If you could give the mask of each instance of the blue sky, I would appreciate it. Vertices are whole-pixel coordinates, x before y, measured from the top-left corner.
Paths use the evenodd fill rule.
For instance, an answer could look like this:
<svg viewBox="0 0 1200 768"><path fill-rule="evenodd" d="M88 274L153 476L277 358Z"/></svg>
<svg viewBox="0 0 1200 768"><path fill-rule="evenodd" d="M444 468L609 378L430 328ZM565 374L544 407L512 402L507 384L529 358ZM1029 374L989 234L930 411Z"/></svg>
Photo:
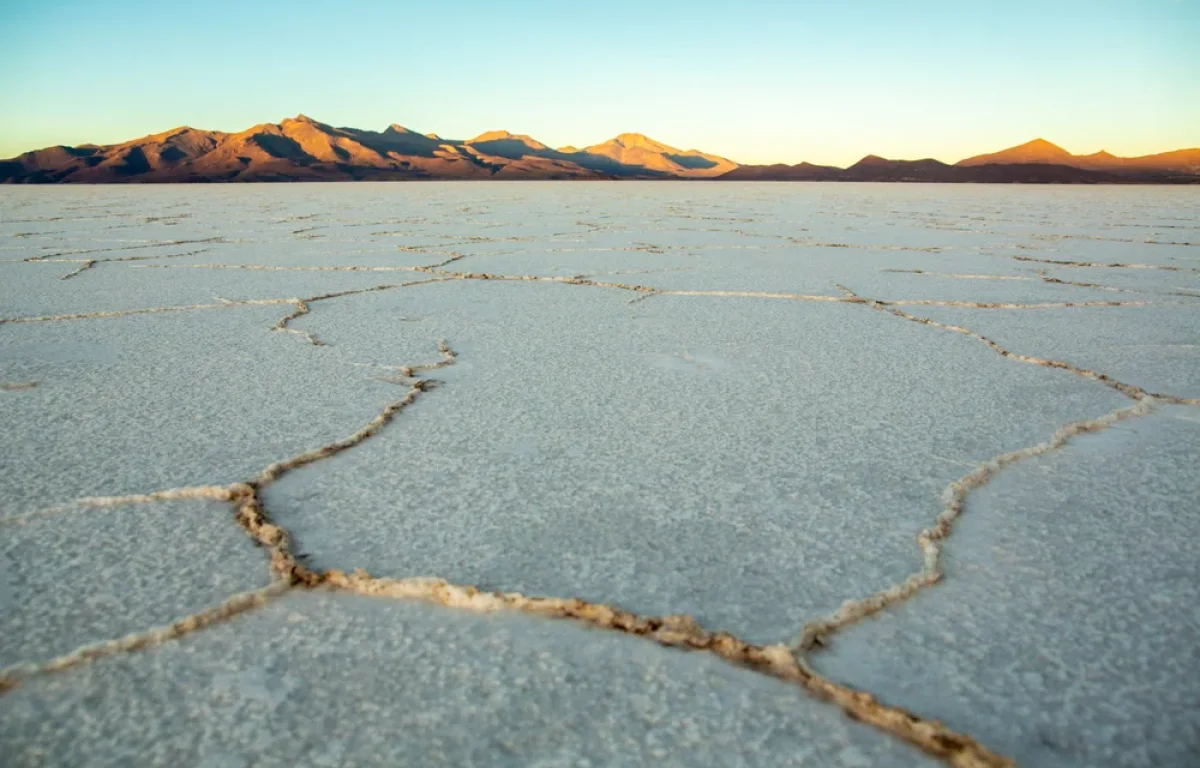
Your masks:
<svg viewBox="0 0 1200 768"><path fill-rule="evenodd" d="M458 139L499 128L532 135L552 146L593 144L625 131L638 131L670 144L723 154L741 162L821 162L848 165L869 152L902 159L933 156L950 161L1042 136L1078 153L1107 149L1126 156L1200 145L1200 0L969 0L733 2L518 2L225 2L186 3L103 0L0 0L0 158L49 144L112 143L181 125L232 131L302 113L336 125L381 129L392 122Z"/></svg>

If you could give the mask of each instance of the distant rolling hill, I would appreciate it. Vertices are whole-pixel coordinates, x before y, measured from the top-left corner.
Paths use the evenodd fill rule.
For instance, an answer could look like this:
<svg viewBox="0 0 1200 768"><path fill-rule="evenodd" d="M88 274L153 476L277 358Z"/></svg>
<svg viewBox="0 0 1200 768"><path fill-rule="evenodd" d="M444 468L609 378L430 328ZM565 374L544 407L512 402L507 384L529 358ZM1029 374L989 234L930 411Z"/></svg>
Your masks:
<svg viewBox="0 0 1200 768"><path fill-rule="evenodd" d="M978 183L1114 183L1136 180L1122 175L1089 171L1071 167L1028 163L961 167L930 159L910 161L885 159L877 156L869 156L846 169L806 164L766 166L741 166L720 178L727 181L847 181L874 182ZM1156 175L1154 181L1162 180Z"/></svg>
<svg viewBox="0 0 1200 768"><path fill-rule="evenodd" d="M1044 139L1036 139L1024 144L997 152L964 159L955 165L962 167L972 167L1001 164L1048 164L1115 173L1130 172L1171 173L1200 175L1200 148L1178 150L1159 154L1128 158L1117 157L1105 151L1087 155L1074 155Z"/></svg>
<svg viewBox="0 0 1200 768"><path fill-rule="evenodd" d="M743 165L714 154L672 147L637 133L625 133L593 146L552 148L527 135L494 130L466 140L454 140L393 125L380 132L329 125L302 115L275 123L264 123L234 134L185 127L114 145L55 146L0 161L0 183L106 183L489 179L711 179L727 181L852 181L1023 183L1200 183L1200 148L1122 159L1105 152L1075 156L1050 142L1039 139L995 153L968 158L952 165L936 160L893 160L870 155L846 169L812 164Z"/></svg>
<svg viewBox="0 0 1200 768"><path fill-rule="evenodd" d="M1042 138L998 152L969 158L952 165L933 159L914 160L893 160L870 155L846 169L802 163L797 165L743 165L721 176L722 181L850 181L974 183L1200 183L1200 149L1187 149L1142 157L1122 158L1103 152L1087 155L1074 155Z"/></svg>

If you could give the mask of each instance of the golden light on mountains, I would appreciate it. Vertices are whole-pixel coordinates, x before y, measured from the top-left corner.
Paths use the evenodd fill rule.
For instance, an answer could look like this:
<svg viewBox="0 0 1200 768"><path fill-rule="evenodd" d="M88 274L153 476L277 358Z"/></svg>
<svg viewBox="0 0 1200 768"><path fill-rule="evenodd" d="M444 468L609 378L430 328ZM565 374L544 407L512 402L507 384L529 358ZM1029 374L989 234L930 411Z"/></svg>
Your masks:
<svg viewBox="0 0 1200 768"><path fill-rule="evenodd" d="M395 123L381 132L329 125L302 115L275 123L263 123L237 133L201 130L186 126L115 145L45 148L0 162L0 181L11 183L69 183L485 179L681 179L1093 183L1132 181L1172 183L1200 183L1200 149L1186 149L1135 158L1120 158L1105 152L1077 156L1043 139L949 164L936 160L892 160L870 155L847 169L803 163L796 165L741 165L725 157L693 149L683 150L638 133L623 133L607 141L580 149L570 145L555 149L527 135L496 129L465 140L445 139L435 133L418 133Z"/></svg>

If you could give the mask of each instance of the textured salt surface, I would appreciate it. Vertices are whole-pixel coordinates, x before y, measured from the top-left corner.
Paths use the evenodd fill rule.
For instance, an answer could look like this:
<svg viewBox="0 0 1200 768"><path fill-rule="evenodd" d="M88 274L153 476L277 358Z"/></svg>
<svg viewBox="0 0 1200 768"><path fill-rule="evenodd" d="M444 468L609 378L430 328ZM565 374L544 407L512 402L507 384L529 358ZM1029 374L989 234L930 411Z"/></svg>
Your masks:
<svg viewBox="0 0 1200 768"><path fill-rule="evenodd" d="M0 667L0 748L22 761L247 764L267 761L434 763L912 764L929 755L956 765L1004 765L992 747L1033 765L1177 765L1196 749L1194 659L1195 472L1200 371L1200 200L1192 190L633 183L617 185L323 185L0 190L0 534ZM433 582L374 581L325 569L367 568L374 577L434 576L496 590L594 601L503 598ZM794 642L816 670L882 697L882 704L812 674L783 645ZM370 600L326 593L277 596L291 584L399 597ZM482 616L412 605L410 599L502 614Z"/></svg>
<svg viewBox="0 0 1200 768"><path fill-rule="evenodd" d="M226 505L194 501L178 501L118 508L91 509L73 514L49 516L0 529L0 613L4 615L0 644L0 667L27 660L65 654L79 646L109 640L178 618L224 600L229 594L267 585L268 572L251 542L230 522Z"/></svg>

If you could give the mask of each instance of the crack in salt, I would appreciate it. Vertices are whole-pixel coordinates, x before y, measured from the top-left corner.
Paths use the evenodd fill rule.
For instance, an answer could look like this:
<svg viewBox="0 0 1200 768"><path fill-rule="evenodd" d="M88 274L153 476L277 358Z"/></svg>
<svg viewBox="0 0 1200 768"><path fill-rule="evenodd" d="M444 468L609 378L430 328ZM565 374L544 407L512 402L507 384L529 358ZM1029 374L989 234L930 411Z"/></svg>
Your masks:
<svg viewBox="0 0 1200 768"><path fill-rule="evenodd" d="M45 261L62 257L95 253L134 250L159 247L168 247L176 245L215 243L225 242L224 237L217 236L208 238L179 240L147 243L135 245L102 248L82 249L58 252L30 257L22 260L28 262Z"/></svg>
<svg viewBox="0 0 1200 768"><path fill-rule="evenodd" d="M962 273L951 273L939 272L917 269L884 268L879 271L889 273L916 274L948 278L979 280L1010 281L1033 281L1033 277L1021 275L997 275Z"/></svg>
<svg viewBox="0 0 1200 768"><path fill-rule="evenodd" d="M0 382L0 391L23 391L33 389L40 386L40 381L26 381L24 382Z"/></svg>
<svg viewBox="0 0 1200 768"><path fill-rule="evenodd" d="M324 342L314 334L306 330L288 328L288 325L291 321L309 313L309 309L307 303L303 300L298 299L295 303L295 307L294 311L283 317L273 326L271 330L284 332L299 335L305 338L311 344L315 346L325 346Z"/></svg>
<svg viewBox="0 0 1200 768"><path fill-rule="evenodd" d="M95 266L97 262L96 260L85 260L79 267L72 271L64 274L60 278L62 281L73 277Z"/></svg>
<svg viewBox="0 0 1200 768"><path fill-rule="evenodd" d="M945 278L974 280L1011 281L1041 281L1049 284L1088 288L1113 292L1160 295L1197 297L1197 294L1188 292L1184 289L1168 292L1153 291L1112 286L1097 283L1066 280L1049 275L1045 269L1037 269L1037 277L1025 275L1000 275L978 274L950 273L913 269L883 268L880 272L921 275ZM1105 305L1102 301L1098 305Z"/></svg>
<svg viewBox="0 0 1200 768"><path fill-rule="evenodd" d="M135 494L119 496L84 497L62 505L38 510L24 514L0 517L0 526L21 525L33 520L86 508L109 508L132 504L150 503L155 501L206 500L225 502L232 501L233 495L228 487L208 485L183 487L160 490L145 494Z"/></svg>
<svg viewBox="0 0 1200 768"><path fill-rule="evenodd" d="M1200 268L1181 267L1165 265L1154 265L1137 263L1103 262L1096 262L1072 260L1061 260L1045 259L1014 255L1009 257L1017 261L1048 264L1058 266L1088 268L1115 268L1156 270L1182 272L1200 272Z"/></svg>
<svg viewBox="0 0 1200 768"><path fill-rule="evenodd" d="M45 322L58 322L91 319L110 318L139 315L167 313L196 310L222 309L234 307L288 304L294 304L296 299L278 299L232 300L221 299L219 304L202 304L156 307L69 314L0 318L0 325Z"/></svg>
<svg viewBox="0 0 1200 768"><path fill-rule="evenodd" d="M143 256L131 256L107 258L87 259L66 258L47 256L38 256L19 259L0 260L0 263L27 263L31 264L52 263L73 263L82 265L71 272L62 275L59 279L68 279L101 263L107 263L145 261L176 258L181 258L207 252L212 249L203 248L180 253Z"/></svg>
<svg viewBox="0 0 1200 768"><path fill-rule="evenodd" d="M333 266L329 265L313 266L287 266L244 264L213 264L157 264L135 265L135 268L146 269L226 269L256 271L302 271L325 272L409 272L414 271L414 267L408 266Z"/></svg>

